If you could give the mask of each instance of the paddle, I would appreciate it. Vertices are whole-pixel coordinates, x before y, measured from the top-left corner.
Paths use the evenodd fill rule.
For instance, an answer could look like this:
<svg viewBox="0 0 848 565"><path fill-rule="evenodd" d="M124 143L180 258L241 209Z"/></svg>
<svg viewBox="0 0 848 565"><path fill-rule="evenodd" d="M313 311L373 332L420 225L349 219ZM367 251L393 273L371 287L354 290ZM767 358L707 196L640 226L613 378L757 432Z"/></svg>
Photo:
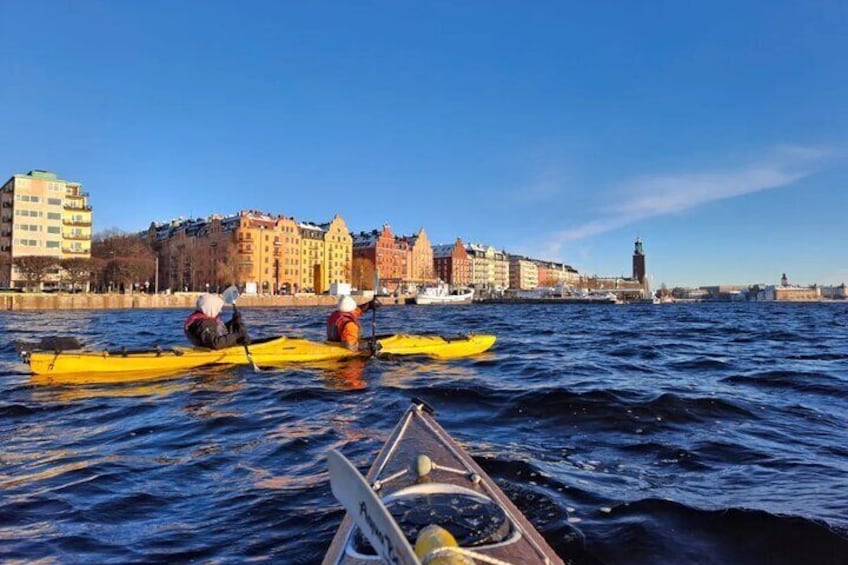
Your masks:
<svg viewBox="0 0 848 565"><path fill-rule="evenodd" d="M371 488L351 462L335 449L331 449L328 455L328 465L332 492L339 501L385 563L404 565L422 565L408 541L378 495Z"/></svg>
<svg viewBox="0 0 848 565"><path fill-rule="evenodd" d="M237 300L239 293L237 288L234 285L227 288L223 293L223 299L226 304L231 304L235 315L237 314L236 300ZM245 339L244 347L248 362L249 362L255 372L261 371L254 361L250 352L247 341Z"/></svg>
<svg viewBox="0 0 848 565"><path fill-rule="evenodd" d="M376 298L373 298L374 302L371 306L372 315L371 326L371 337L369 343L369 347L371 355L374 356L376 353L376 347L377 343L376 338Z"/></svg>

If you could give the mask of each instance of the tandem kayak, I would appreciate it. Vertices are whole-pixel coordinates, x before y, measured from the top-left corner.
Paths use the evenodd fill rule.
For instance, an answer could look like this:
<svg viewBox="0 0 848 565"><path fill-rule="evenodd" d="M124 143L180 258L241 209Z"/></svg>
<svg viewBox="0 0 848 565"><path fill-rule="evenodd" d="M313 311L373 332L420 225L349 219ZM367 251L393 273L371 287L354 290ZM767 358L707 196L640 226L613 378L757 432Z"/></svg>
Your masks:
<svg viewBox="0 0 848 565"><path fill-rule="evenodd" d="M436 421L430 407L414 399L374 462L364 480L342 455L332 450L328 458L333 493L348 510L323 560L323 565L372 565L377 562L422 563L435 562L454 565L470 565L475 563L564 564L551 547L495 483ZM415 555L405 558L399 546L415 546Z"/></svg>
<svg viewBox="0 0 848 565"><path fill-rule="evenodd" d="M219 350L179 347L129 351L124 349L92 351L62 347L27 348L21 351L21 358L28 363L32 374L146 373L164 373L220 364L249 364L244 346L240 345ZM443 359L459 358L484 352L494 344L496 336L471 334L466 336L450 337L427 335L395 335L377 339L376 351L378 355L420 355ZM312 341L295 337L276 337L251 343L249 347L254 364L268 366L292 363L304 363L335 360L368 355L368 352L352 351L337 343ZM67 340L73 344L77 340Z"/></svg>

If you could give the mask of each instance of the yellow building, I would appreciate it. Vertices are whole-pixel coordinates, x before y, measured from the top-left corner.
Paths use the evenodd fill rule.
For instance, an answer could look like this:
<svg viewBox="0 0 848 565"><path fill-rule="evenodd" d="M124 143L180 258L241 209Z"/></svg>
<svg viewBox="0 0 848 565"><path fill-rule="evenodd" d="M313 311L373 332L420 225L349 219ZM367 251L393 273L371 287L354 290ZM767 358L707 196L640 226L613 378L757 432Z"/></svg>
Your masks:
<svg viewBox="0 0 848 565"><path fill-rule="evenodd" d="M22 288L25 282L13 263L15 258L27 256L47 256L55 258L57 263L63 259L76 258L90 258L92 226L92 208L88 201L88 194L82 191L80 183L59 179L55 173L41 170L33 170L26 174L16 174L0 188L0 286ZM42 282L45 288L60 288L64 271L57 267L52 269Z"/></svg>
<svg viewBox="0 0 848 565"><path fill-rule="evenodd" d="M316 224L308 222L299 223L301 268L299 290L320 293L328 290L333 283L347 283L351 282L352 258L352 238L344 220L337 214L330 222L323 224Z"/></svg>

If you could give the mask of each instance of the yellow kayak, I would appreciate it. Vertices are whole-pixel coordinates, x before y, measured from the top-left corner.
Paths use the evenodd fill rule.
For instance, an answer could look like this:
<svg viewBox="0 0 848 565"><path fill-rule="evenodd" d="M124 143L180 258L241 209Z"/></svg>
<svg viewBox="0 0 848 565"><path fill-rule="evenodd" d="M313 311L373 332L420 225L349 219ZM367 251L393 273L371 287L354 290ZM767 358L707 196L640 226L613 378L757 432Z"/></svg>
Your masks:
<svg viewBox="0 0 848 565"><path fill-rule="evenodd" d="M248 364L244 346L240 345L220 350L180 347L139 351L108 350L94 351L57 349L53 350L35 350L23 352L22 359L29 364L31 372L38 375L112 373L164 373L217 364ZM423 355L443 359L457 358L480 353L490 348L495 343L495 337L490 335L472 335L453 338L436 336L394 335L377 340L377 355ZM311 341L301 338L278 337L252 343L249 347L253 362L261 366L334 360L367 355L368 352L352 351L337 343Z"/></svg>

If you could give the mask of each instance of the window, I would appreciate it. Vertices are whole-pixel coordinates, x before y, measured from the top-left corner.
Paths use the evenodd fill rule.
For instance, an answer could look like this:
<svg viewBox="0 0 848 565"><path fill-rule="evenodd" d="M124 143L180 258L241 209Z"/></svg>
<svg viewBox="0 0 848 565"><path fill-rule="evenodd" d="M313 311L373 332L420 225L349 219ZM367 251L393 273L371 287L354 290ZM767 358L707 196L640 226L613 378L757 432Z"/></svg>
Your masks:
<svg viewBox="0 0 848 565"><path fill-rule="evenodd" d="M60 242L58 241L47 241L46 243L46 247L49 248L59 248L60 246Z"/></svg>
<svg viewBox="0 0 848 565"><path fill-rule="evenodd" d="M58 198L48 198L47 201L48 205L53 205L57 206L62 204L62 199Z"/></svg>
<svg viewBox="0 0 848 565"><path fill-rule="evenodd" d="M47 228L47 232L53 234L57 234L61 233L61 228L59 227L54 226L50 226Z"/></svg>
<svg viewBox="0 0 848 565"><path fill-rule="evenodd" d="M61 219L61 213L49 212L47 214L47 218L53 220L57 220Z"/></svg>

